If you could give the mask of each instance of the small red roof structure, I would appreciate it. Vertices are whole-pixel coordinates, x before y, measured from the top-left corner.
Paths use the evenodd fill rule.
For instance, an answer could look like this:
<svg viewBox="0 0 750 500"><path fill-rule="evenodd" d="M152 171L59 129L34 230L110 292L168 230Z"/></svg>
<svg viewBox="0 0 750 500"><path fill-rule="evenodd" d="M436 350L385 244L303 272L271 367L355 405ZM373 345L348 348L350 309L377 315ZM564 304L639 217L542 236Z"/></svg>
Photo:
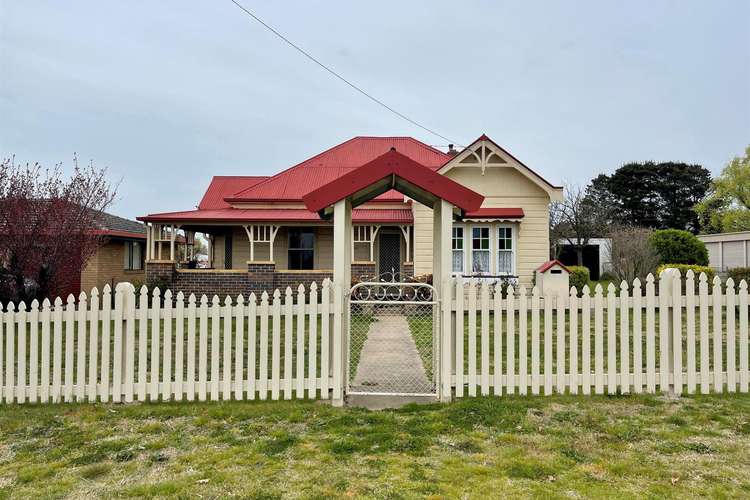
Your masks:
<svg viewBox="0 0 750 500"><path fill-rule="evenodd" d="M557 259L546 262L535 270L541 273L545 272L551 268L555 266L559 266L568 273L570 273L570 270L558 260Z"/></svg>
<svg viewBox="0 0 750 500"><path fill-rule="evenodd" d="M484 199L482 195L442 175L394 149L390 151L303 196L303 200L307 208L324 216L323 210L342 199L351 198L353 208L393 188L428 206L432 206L436 200L443 199L458 207L463 213L479 210Z"/></svg>
<svg viewBox="0 0 750 500"><path fill-rule="evenodd" d="M505 208L481 208L477 210L465 213L464 218L469 219L521 219L525 216L523 209L519 207L509 207Z"/></svg>

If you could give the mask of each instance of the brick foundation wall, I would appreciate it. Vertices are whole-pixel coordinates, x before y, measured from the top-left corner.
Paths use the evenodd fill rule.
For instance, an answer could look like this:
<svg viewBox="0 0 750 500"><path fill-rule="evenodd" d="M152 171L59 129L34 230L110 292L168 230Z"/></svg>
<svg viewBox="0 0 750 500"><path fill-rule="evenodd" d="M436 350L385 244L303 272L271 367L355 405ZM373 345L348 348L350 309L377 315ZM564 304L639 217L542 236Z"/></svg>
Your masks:
<svg viewBox="0 0 750 500"><path fill-rule="evenodd" d="M414 266L413 262L406 262L402 263L402 274L406 277L413 277L414 275Z"/></svg>
<svg viewBox="0 0 750 500"><path fill-rule="evenodd" d="M320 287L324 279L333 279L333 272L328 270L312 271L276 271L274 262L248 262L247 271L237 270L200 270L176 269L174 263L165 261L151 261L146 264L146 283L150 286L158 285L171 290L175 294L180 291L187 296L194 294L198 297L204 294L210 297L217 295L222 299L228 295L234 298L240 294L247 298L253 292L259 297L265 290L271 295L276 288L283 292L290 286L295 292L301 283L307 290L313 281ZM352 263L352 276L357 278L363 275L372 277L376 271L376 263Z"/></svg>
<svg viewBox="0 0 750 500"><path fill-rule="evenodd" d="M353 262L351 268L351 274L353 279L361 279L362 276L370 277L374 277L376 274L376 262Z"/></svg>

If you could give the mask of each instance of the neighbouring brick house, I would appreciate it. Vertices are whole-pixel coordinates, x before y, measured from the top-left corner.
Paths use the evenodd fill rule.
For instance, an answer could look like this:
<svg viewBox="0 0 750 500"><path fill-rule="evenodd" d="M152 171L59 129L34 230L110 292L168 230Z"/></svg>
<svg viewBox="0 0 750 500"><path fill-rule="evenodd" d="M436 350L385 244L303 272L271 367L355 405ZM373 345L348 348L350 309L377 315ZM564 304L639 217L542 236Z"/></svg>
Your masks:
<svg viewBox="0 0 750 500"><path fill-rule="evenodd" d="M355 137L271 177L245 176L214 176L196 210L151 214L137 218L147 224L146 281L184 293L234 295L312 283L333 275L333 224L321 214L307 209L302 197L354 170L366 167L393 150L408 158L415 169L428 168L485 197L480 210L455 214L451 251L454 274L488 279L511 278L530 286L535 268L549 259L549 202L562 199L562 188L551 184L485 135L462 150L444 152L410 137ZM389 187L387 178L372 186L380 194L352 210L352 277L371 276L392 272L400 276L432 274L433 254L433 210ZM192 269L177 261L179 237L189 246L199 232L208 236L209 268Z"/></svg>
<svg viewBox="0 0 750 500"><path fill-rule="evenodd" d="M104 285L108 284L113 288L119 282L145 283L145 260L146 228L144 224L110 214L105 214L96 232L104 237L103 243L85 265L81 272L80 279L80 289L88 293L94 286L100 290Z"/></svg>

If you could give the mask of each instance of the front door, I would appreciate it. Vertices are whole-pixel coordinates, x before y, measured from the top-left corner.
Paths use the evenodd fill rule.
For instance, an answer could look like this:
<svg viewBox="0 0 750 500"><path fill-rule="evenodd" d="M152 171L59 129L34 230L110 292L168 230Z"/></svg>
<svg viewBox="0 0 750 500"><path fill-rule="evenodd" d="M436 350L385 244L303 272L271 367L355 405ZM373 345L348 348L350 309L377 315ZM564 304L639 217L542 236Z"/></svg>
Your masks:
<svg viewBox="0 0 750 500"><path fill-rule="evenodd" d="M381 232L379 238L379 275L386 275L397 282L400 274L400 265L401 261L400 254L400 247L401 235L393 233L385 233Z"/></svg>

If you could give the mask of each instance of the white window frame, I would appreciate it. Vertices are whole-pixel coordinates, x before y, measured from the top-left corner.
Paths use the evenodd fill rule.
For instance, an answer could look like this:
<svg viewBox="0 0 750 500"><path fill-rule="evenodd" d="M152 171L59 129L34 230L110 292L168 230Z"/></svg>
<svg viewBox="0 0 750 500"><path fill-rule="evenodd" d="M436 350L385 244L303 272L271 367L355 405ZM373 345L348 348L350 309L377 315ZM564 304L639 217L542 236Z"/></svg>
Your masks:
<svg viewBox="0 0 750 500"><path fill-rule="evenodd" d="M496 224L494 234L495 234L494 249L495 254L493 259L495 266L495 275L500 276L516 276L516 256L517 244L516 240L517 226L510 224L504 224ZM511 255L511 269L509 273L504 273L500 272L499 260L501 251L499 248L500 234L499 236L500 229L510 229L511 233L511 250L509 251ZM502 252L507 252L507 250L503 250Z"/></svg>
<svg viewBox="0 0 750 500"><path fill-rule="evenodd" d="M470 229L469 241L470 247L470 256L467 269L471 271L465 274L473 276L492 276L494 266L493 259L494 255L493 248L493 234L492 225L486 224L471 224ZM475 251L473 247L473 229L488 229L488 244L489 260L489 269L485 272L475 272L473 268L473 254ZM486 250L477 250L483 252Z"/></svg>
<svg viewBox="0 0 750 500"><path fill-rule="evenodd" d="M467 252L467 228L470 226L463 224L454 224L452 228L451 237L451 265L452 275L456 276L460 276L465 274L467 266L467 254L470 252ZM457 228L462 230L462 246L463 248L459 251L462 253L462 257L461 261L462 263L460 271L455 271L452 266L453 260L453 254L459 250L453 249L453 243L454 239L453 233L453 229L457 229Z"/></svg>

